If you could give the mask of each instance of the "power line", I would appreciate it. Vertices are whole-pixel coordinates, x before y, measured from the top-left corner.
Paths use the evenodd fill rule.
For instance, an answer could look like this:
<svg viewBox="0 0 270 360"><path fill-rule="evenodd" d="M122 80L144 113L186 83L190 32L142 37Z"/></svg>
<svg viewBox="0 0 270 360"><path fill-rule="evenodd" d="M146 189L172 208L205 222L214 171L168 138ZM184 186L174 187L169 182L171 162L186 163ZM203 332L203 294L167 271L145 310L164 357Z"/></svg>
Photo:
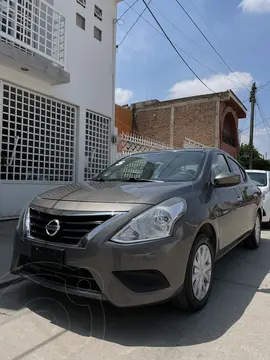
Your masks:
<svg viewBox="0 0 270 360"><path fill-rule="evenodd" d="M193 0L190 0L190 2L197 12L203 21L210 31L214 36L219 43L220 43L220 41L215 33L211 28L206 20L199 10L195 4Z"/></svg>
<svg viewBox="0 0 270 360"><path fill-rule="evenodd" d="M228 64L210 41L203 32L193 19L186 10L183 6L179 1L180 0L175 0L177 3L188 17L190 20L198 30L211 47L214 51L219 57L222 61L227 67L235 76L238 80L240 82L241 82L244 87L247 88L247 86L243 83L241 79L239 79L239 78Z"/></svg>
<svg viewBox="0 0 270 360"><path fill-rule="evenodd" d="M151 3L151 7L158 11L164 19L165 19L181 34L187 41L191 42L202 49L202 46L195 41L191 38L178 27L162 12L159 8L152 4Z"/></svg>
<svg viewBox="0 0 270 360"><path fill-rule="evenodd" d="M244 132L250 129L250 126L247 127L243 129L239 129L242 131L240 132ZM255 125L255 128L259 126L259 125L263 123L263 121L261 121Z"/></svg>
<svg viewBox="0 0 270 360"><path fill-rule="evenodd" d="M147 9L148 5L150 4L152 0L149 0L147 5L145 2L146 7L145 5L145 7L142 12L141 12L136 20L132 25L122 40L118 45L117 48L117 52L119 49L119 48L123 43L129 34L138 22L144 13Z"/></svg>
<svg viewBox="0 0 270 360"><path fill-rule="evenodd" d="M147 5L145 0L142 0L145 5L153 18L158 25L165 36L175 51L184 63L189 69L204 86L209 90L214 93L216 92L212 90L197 74L190 66L183 57L177 49L177 48L171 40L159 22L153 13L148 4Z"/></svg>
<svg viewBox="0 0 270 360"><path fill-rule="evenodd" d="M178 45L175 42L174 44L180 51L205 68L213 73L222 77L238 85L239 85L239 82L234 80L219 72L211 68L194 57L188 53ZM166 37L163 32L162 32L158 29L149 21L143 16L141 16L142 19L157 32L165 38L167 38ZM136 10L133 8L131 9L138 15L140 15L140 13ZM155 6L156 9L165 17L165 15ZM129 5L126 0L123 1L126 3L129 7ZM248 101L249 99L248 97L244 102ZM154 7L152 4L151 3L151 7ZM173 23L172 25L175 27L175 26ZM181 31L179 28L177 29L180 31Z"/></svg>
<svg viewBox="0 0 270 360"><path fill-rule="evenodd" d="M263 85L258 88L258 91L260 91L266 87L270 82L270 80L268 81Z"/></svg>
<svg viewBox="0 0 270 360"><path fill-rule="evenodd" d="M119 22L125 15L129 10L133 8L133 6L140 0L135 0L130 6L128 3L128 7L123 13L116 21L117 22Z"/></svg>
<svg viewBox="0 0 270 360"><path fill-rule="evenodd" d="M257 106L262 120L264 124L266 130L269 137L270 139L270 133L268 128L269 126L268 122L266 118L263 114L260 104L259 100L257 98Z"/></svg>

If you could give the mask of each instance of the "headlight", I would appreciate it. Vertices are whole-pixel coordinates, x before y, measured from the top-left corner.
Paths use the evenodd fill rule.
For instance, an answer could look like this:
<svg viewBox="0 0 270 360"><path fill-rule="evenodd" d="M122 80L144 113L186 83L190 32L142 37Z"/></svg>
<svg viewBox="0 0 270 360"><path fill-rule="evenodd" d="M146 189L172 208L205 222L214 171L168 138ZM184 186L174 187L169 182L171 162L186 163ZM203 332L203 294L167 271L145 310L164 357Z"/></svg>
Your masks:
<svg viewBox="0 0 270 360"><path fill-rule="evenodd" d="M21 212L17 226L17 231L22 231L24 237L26 237L30 235L30 210L28 204L27 204Z"/></svg>
<svg viewBox="0 0 270 360"><path fill-rule="evenodd" d="M110 241L121 243L133 243L158 239L170 236L172 233L174 224L185 212L187 207L185 199L177 198L172 198L153 207L135 218L126 226L115 235Z"/></svg>

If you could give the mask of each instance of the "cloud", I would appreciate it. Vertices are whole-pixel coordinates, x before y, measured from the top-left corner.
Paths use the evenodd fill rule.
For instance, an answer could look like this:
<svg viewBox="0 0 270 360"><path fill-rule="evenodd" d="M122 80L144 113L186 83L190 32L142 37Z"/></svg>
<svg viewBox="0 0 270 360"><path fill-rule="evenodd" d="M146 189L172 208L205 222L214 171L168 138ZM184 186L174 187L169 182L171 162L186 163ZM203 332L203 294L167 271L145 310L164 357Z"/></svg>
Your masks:
<svg viewBox="0 0 270 360"><path fill-rule="evenodd" d="M118 87L115 91L115 102L119 105L124 105L128 103L133 96L133 92L130 90L119 88Z"/></svg>
<svg viewBox="0 0 270 360"><path fill-rule="evenodd" d="M220 92L225 91L231 89L236 92L238 92L242 89L251 85L253 81L253 77L250 73L242 72L237 72L226 75L214 75L207 78L203 78L202 81L211 89L215 92ZM212 92L205 86L196 78L192 80L186 80L176 83L169 91L169 99L185 97L210 93Z"/></svg>
<svg viewBox="0 0 270 360"><path fill-rule="evenodd" d="M270 0L242 0L239 6L242 10L243 12L248 13L261 13L270 12Z"/></svg>

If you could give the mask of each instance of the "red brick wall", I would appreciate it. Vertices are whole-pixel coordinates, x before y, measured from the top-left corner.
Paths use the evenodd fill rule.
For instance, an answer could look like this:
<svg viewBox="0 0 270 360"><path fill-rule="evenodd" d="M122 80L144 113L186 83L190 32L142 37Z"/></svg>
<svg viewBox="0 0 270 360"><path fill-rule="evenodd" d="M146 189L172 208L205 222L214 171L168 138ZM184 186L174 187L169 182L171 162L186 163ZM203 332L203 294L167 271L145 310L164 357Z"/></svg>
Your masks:
<svg viewBox="0 0 270 360"><path fill-rule="evenodd" d="M215 146L215 127L216 105L216 101L193 104L191 103L184 105L174 107L174 117L173 144L175 148L182 148L183 146L184 138L187 137L193 140L209 146ZM149 137L155 140L168 144L170 144L170 130L171 108L160 109L159 105L143 111L136 111L135 119L136 123L136 130L140 135Z"/></svg>
<svg viewBox="0 0 270 360"><path fill-rule="evenodd" d="M137 132L142 136L148 137L154 140L169 144L170 140L170 126L171 108L161 109L157 107L146 111L139 111L135 113L135 123L136 127L135 130Z"/></svg>
<svg viewBox="0 0 270 360"><path fill-rule="evenodd" d="M191 104L180 106L175 108L174 133L174 147L182 148L184 139L186 137L194 141L196 141L208 146L215 146L215 132L216 102L206 102L208 103L195 104Z"/></svg>

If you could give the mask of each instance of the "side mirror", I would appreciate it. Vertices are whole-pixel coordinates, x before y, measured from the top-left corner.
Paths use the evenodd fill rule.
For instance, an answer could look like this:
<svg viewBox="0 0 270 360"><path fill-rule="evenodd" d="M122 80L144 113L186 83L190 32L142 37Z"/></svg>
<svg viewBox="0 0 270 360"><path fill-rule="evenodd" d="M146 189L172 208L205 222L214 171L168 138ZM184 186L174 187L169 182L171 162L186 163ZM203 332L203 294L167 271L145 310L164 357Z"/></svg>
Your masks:
<svg viewBox="0 0 270 360"><path fill-rule="evenodd" d="M214 179L214 186L217 187L227 187L231 186L238 185L241 181L240 175L231 173L219 173Z"/></svg>

